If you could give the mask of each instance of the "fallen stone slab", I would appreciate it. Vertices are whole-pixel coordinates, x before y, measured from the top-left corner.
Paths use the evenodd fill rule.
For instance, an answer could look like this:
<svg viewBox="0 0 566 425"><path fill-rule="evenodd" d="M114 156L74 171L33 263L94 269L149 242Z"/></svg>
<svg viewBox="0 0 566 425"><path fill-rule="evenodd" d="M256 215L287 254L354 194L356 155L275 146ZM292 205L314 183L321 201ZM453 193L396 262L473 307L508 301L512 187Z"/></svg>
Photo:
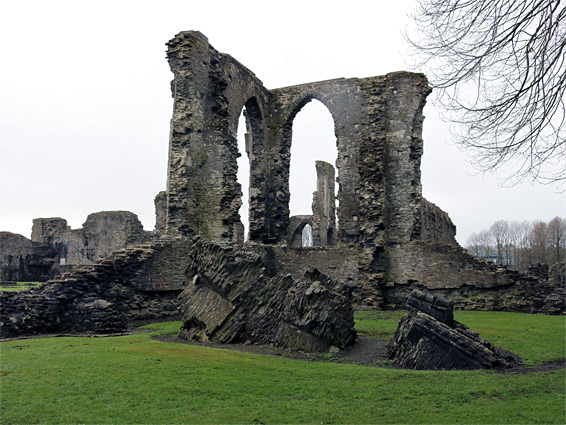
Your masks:
<svg viewBox="0 0 566 425"><path fill-rule="evenodd" d="M178 337L189 340L231 343L271 344L276 347L295 348L313 352L342 350L355 342L356 334L354 327L353 311L350 301L351 287L334 281L317 270L308 270L298 279L285 272L279 272L265 262L262 255L248 247L223 244L198 239L193 245L189 253L191 260L187 270L188 284L180 296L180 308L183 315L183 324Z"/></svg>
<svg viewBox="0 0 566 425"><path fill-rule="evenodd" d="M501 369L515 367L520 364L520 357L504 349L494 346L484 339L480 337L478 333L458 322L453 320L453 303L415 289L411 294L406 304L410 312L399 321L399 326L387 347L387 355L396 366L414 369Z"/></svg>

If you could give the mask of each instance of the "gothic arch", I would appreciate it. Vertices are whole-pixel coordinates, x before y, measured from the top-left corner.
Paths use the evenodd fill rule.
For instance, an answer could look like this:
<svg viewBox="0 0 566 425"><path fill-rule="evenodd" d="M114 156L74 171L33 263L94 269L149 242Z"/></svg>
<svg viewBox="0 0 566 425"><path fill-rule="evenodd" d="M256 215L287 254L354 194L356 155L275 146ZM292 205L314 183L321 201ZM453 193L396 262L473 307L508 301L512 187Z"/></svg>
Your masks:
<svg viewBox="0 0 566 425"><path fill-rule="evenodd" d="M281 136L279 148L279 155L282 160L281 167L286 167L281 173L287 180L280 183L288 190L288 180L290 161L290 151L292 140L292 128L293 120L305 105L314 99L320 101L328 110L333 118L334 126L334 134L336 138L337 155L336 166L339 182L338 201L339 205L338 214L339 229L337 237L341 242L355 242L359 240L358 209L359 175L358 167L361 115L361 96L356 79L338 79L289 87L273 91L281 107L277 112L277 116L281 129ZM282 210L288 214L288 206L283 206ZM289 202L288 197L281 202Z"/></svg>

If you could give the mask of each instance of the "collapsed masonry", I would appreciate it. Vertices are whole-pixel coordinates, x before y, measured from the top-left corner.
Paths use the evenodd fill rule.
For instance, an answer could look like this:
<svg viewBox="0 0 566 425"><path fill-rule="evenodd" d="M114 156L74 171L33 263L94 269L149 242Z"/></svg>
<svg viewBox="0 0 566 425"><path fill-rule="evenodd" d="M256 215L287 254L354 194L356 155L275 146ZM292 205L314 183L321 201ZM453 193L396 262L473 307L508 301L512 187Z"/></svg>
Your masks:
<svg viewBox="0 0 566 425"><path fill-rule="evenodd" d="M294 277L281 268L271 250L241 245L225 245L197 239L189 251L189 264L187 270L188 283L180 296L183 324L179 336L184 339L225 343L250 343L269 344L284 348L298 348L308 351L327 351L333 349L343 349L355 342L356 334L350 297L351 287L335 281L315 270L303 271L302 276Z"/></svg>
<svg viewBox="0 0 566 425"><path fill-rule="evenodd" d="M333 280L352 286L352 301L357 308L401 308L414 286L451 298L458 308L536 312L559 314L565 312L564 267L552 271L552 280L523 275L471 257L455 241L456 228L444 211L421 197L420 164L423 149L422 130L424 102L430 91L425 75L399 72L377 77L338 79L268 90L254 74L230 56L216 51L201 32L182 32L168 43L168 60L175 79L171 83L174 105L170 136L167 191L156 198L157 225L154 235L166 248L167 256L136 256L130 252L125 270L122 255L113 255L88 269L68 271L68 286L57 280L31 292L56 304L58 292L71 293L55 309L57 317L73 324L55 325L80 330L84 315L65 314L75 304L86 305L86 311L114 309L126 321L145 317L143 303L185 288L188 276L176 272L165 282L168 267L187 267L184 248L175 253L176 244L189 244L194 236L227 244L241 244L244 238L240 215L241 187L236 178L238 150L236 136L238 122L242 109L246 118L246 149L250 165L249 204L249 246L268 248L279 268L300 283L306 269L315 268ZM334 120L338 153L336 167L317 161L317 189L313 198L313 215L289 217L289 170L293 120L302 107L315 98L328 108ZM28 333L30 320L41 316L42 310L31 297L2 294L2 303L14 309L2 310L2 326L16 333ZM60 222L67 239L65 252L54 238L40 242L56 250L55 262L73 255L74 235ZM312 227L314 248L299 249L298 236L307 225ZM99 227L89 241L113 232L107 225ZM95 255L86 248L83 241L81 258L94 262ZM105 295L111 283L129 288ZM95 330L108 328L102 319L88 326ZM134 270L154 270L149 281ZM80 292L93 283L95 289L86 297ZM333 196L335 177L339 183L337 204ZM126 293L140 301L134 306L128 305ZM124 244L135 251L138 240ZM18 302L30 308L18 309Z"/></svg>
<svg viewBox="0 0 566 425"><path fill-rule="evenodd" d="M389 357L396 366L414 369L501 369L514 367L519 365L521 361L519 357L504 349L494 346L484 339L476 332L453 319L453 302L420 291L415 289L408 298L406 306L410 312L400 320L398 328L388 344L387 352Z"/></svg>

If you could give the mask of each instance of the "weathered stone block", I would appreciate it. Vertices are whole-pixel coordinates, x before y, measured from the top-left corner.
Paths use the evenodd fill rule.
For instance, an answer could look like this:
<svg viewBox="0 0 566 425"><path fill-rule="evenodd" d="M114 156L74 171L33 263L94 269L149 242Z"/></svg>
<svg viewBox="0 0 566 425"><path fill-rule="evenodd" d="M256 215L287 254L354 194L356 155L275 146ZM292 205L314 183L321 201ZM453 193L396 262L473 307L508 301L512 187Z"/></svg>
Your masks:
<svg viewBox="0 0 566 425"><path fill-rule="evenodd" d="M458 322L452 320L452 307L450 303L414 289L406 305L411 311L400 320L398 328L388 344L388 356L397 366L415 369L492 369L513 367L520 363L519 357L508 351L491 345L488 341L480 337L478 333Z"/></svg>
<svg viewBox="0 0 566 425"><path fill-rule="evenodd" d="M179 336L184 339L228 343L270 343L276 346L300 348L309 351L327 351L332 347L344 348L354 343L356 335L353 320L353 310L349 301L349 287L340 284L315 270L306 272L302 278L296 279L284 272L274 274L272 269L266 265L259 254L245 247L228 246L198 239L190 251L191 262L187 270L189 283L180 296L183 324Z"/></svg>

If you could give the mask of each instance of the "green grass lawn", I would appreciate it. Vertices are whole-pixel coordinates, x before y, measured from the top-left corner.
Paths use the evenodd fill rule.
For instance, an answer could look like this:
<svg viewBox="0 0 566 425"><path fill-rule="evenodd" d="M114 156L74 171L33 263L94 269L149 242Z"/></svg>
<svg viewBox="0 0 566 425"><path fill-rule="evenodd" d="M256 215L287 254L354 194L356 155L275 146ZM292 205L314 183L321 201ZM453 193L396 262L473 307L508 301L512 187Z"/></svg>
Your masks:
<svg viewBox="0 0 566 425"><path fill-rule="evenodd" d="M176 333L180 323L171 322L150 326L154 331L126 336L105 338L42 338L1 343L1 408L0 424L57 423L171 424L176 423L325 423L530 423L565 423L565 394L566 376L564 370L507 375L491 371L415 371L356 365L305 361L156 340L151 336ZM565 357L565 317L559 317L483 312L457 312L456 319L481 332L484 337L521 355L530 367ZM360 333L387 337L395 330L399 312L357 312L356 325Z"/></svg>
<svg viewBox="0 0 566 425"><path fill-rule="evenodd" d="M12 286L13 285L7 286L0 286L0 291L19 291L28 289L33 288L39 286L45 282L16 282L16 284Z"/></svg>

